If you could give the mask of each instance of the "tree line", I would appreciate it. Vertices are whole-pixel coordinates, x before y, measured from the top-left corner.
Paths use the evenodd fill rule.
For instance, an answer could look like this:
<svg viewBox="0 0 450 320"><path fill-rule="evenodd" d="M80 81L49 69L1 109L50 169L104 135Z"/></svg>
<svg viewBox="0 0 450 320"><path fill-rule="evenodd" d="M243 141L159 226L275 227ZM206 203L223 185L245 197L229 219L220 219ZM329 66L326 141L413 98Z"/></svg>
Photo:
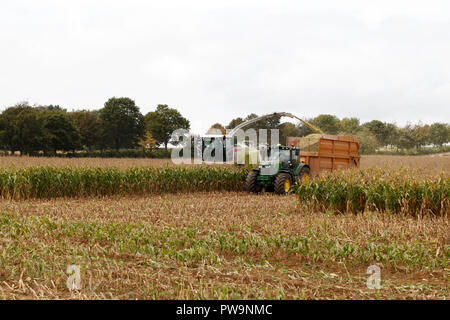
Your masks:
<svg viewBox="0 0 450 320"><path fill-rule="evenodd" d="M113 97L106 102L103 108L96 110L86 110L68 111L56 105L38 106L31 106L26 103L21 103L5 109L0 115L0 149L13 153L17 151L21 154L34 155L38 154L54 155L60 152L75 154L75 151L98 152L110 155L112 150L140 150L150 152L157 147L164 146L166 156L172 132L177 129L190 129L190 122L176 109L163 104L158 105L156 110L143 115L133 100L125 97L121 98ZM430 125L421 123L400 127L395 124L376 120L363 123L357 118L346 118L340 119L334 115L322 114L314 118L305 119L328 134L351 135L359 138L361 153L373 153L383 147L398 150L419 150L426 146L432 145L439 148L449 142L450 130L449 124L436 122ZM314 132L303 123L281 122L279 117L256 122L251 127L258 129L280 129L280 143L285 143L287 136L305 136ZM238 117L226 125L218 123L212 125L211 129L218 129L225 133L227 129L231 129L246 121L258 117L253 113L244 118Z"/></svg>
<svg viewBox="0 0 450 320"><path fill-rule="evenodd" d="M399 127L395 123L383 122L379 120L374 120L361 124L359 119L354 117L339 119L336 115L322 114L314 118L304 119L308 122L319 128L325 133L335 135L345 135L358 137L361 153L369 154L384 148L396 151L413 149L420 150L427 146L433 146L439 148L448 143L450 139L450 127L448 123L441 123L437 122L430 125L421 123ZM296 125L290 122L281 123L280 118L275 117L267 120L261 120L251 126L256 129L279 129L280 142L285 143L287 136L301 137L314 133L307 125L300 123ZM244 118L239 117L234 119L227 125L223 125L219 123L213 124L210 129L218 129L224 132L228 129L231 129L246 121L258 117L253 113Z"/></svg>
<svg viewBox="0 0 450 320"><path fill-rule="evenodd" d="M22 154L33 155L40 153L47 155L55 154L59 151L74 153L78 150L95 151L143 148L143 150L151 150L156 147L162 145L167 149L171 134L177 128L190 129L190 122L181 115L179 111L166 105L158 105L155 111L149 112L144 116L133 100L128 98L117 98L113 97L107 101L102 109L93 111L83 110L69 112L59 106L50 105L46 106L30 106L26 103L21 103L5 109L0 115L0 143L1 149Z"/></svg>

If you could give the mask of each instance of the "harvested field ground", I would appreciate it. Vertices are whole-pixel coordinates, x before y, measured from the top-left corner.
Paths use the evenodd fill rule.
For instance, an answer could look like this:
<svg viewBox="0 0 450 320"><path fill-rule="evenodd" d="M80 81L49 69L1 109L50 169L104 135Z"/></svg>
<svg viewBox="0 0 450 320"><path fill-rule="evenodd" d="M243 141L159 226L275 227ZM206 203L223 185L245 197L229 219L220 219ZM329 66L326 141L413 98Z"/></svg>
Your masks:
<svg viewBox="0 0 450 320"><path fill-rule="evenodd" d="M417 217L375 212L360 214L339 214L315 212L303 207L296 196L252 195L241 192L202 193L198 192L144 196L62 198L51 200L0 200L0 298L7 299L228 299L449 299L450 222L448 215L438 216L425 215ZM168 159L82 159L1 157L0 167L17 167L46 165L80 167L104 167L159 166L172 165ZM379 167L395 171L402 166L420 170L420 177L432 177L444 171L446 175L450 172L450 156L362 156L361 168ZM81 290L70 292L66 286L68 265L81 265ZM367 288L367 267L375 264L381 268L381 290Z"/></svg>
<svg viewBox="0 0 450 320"><path fill-rule="evenodd" d="M449 295L449 220L445 217L412 218L408 216L373 213L362 215L343 214L337 215L302 211L295 196L280 197L268 194L258 196L241 193L198 193L142 197L119 197L107 198L7 201L0 202L0 297L4 299L40 298L159 299L223 299L227 298L340 299L447 299ZM82 290L72 293L66 288L67 266L72 264L81 265ZM381 290L367 289L367 267L375 263L381 267Z"/></svg>

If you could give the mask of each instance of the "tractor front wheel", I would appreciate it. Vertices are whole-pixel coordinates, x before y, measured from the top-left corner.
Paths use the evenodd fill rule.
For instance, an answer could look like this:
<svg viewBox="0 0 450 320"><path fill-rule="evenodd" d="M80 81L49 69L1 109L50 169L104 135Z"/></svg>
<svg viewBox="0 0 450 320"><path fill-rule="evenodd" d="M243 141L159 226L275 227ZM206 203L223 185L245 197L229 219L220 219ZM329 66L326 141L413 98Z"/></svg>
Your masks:
<svg viewBox="0 0 450 320"><path fill-rule="evenodd" d="M310 169L308 167L304 166L300 169L300 171L297 177L296 176L297 184L300 185L304 179L309 179L310 175Z"/></svg>
<svg viewBox="0 0 450 320"><path fill-rule="evenodd" d="M281 173L276 177L274 187L274 192L277 194L283 195L289 193L289 190L290 192L292 186L292 182L291 175L287 173Z"/></svg>
<svg viewBox="0 0 450 320"><path fill-rule="evenodd" d="M259 174L259 172L257 171L250 171L246 179L245 184L246 191L254 193L258 193L261 191L261 187L258 184L257 178Z"/></svg>

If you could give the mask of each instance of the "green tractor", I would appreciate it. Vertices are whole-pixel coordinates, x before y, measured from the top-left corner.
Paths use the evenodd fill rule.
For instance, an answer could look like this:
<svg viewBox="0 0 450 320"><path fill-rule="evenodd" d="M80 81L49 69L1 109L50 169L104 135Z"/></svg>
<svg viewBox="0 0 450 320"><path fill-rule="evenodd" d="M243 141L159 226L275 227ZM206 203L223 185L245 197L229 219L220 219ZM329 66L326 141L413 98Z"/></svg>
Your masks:
<svg viewBox="0 0 450 320"><path fill-rule="evenodd" d="M278 194L287 194L292 190L293 186L301 183L301 180L310 175L310 169L308 165L300 161L300 149L295 147L280 146L276 148L269 147L267 151L267 159L261 159L259 166L248 173L245 184L247 192L258 193L264 190L267 191L272 191Z"/></svg>

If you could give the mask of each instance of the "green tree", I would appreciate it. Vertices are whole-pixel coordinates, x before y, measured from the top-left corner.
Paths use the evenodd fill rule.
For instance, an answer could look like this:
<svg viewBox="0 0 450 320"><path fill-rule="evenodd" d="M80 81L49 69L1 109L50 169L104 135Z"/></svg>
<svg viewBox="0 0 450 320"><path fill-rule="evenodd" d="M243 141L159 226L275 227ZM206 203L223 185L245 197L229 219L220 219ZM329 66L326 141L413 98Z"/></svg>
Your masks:
<svg viewBox="0 0 450 320"><path fill-rule="evenodd" d="M221 133L224 134L226 133L226 129L219 123L216 123L212 125L208 131L207 134L211 134L209 133L213 132L213 129L217 129L220 130Z"/></svg>
<svg viewBox="0 0 450 320"><path fill-rule="evenodd" d="M62 108L58 105L46 105L44 106L39 106L35 107L37 110L42 111L66 111L66 110Z"/></svg>
<svg viewBox="0 0 450 320"><path fill-rule="evenodd" d="M257 121L257 122L251 124L243 129L252 128L256 130L261 129L268 129L266 130L273 129L277 129L280 125L280 118L282 117L271 117L266 119ZM258 116L257 114L251 113L245 118L243 122L251 120L257 118Z"/></svg>
<svg viewBox="0 0 450 320"><path fill-rule="evenodd" d="M415 145L416 149L420 148L430 143L430 126L428 125L423 125L421 123L414 125L412 128L412 133L415 143Z"/></svg>
<svg viewBox="0 0 450 320"><path fill-rule="evenodd" d="M185 118L181 115L179 111L173 108L169 108L168 105L163 105L159 104L155 112L150 112L145 116L145 120L146 124L148 130L159 145L164 144L165 149L167 152L168 144L171 139L172 134L175 130L179 129L183 129L190 130L190 122Z"/></svg>
<svg viewBox="0 0 450 320"><path fill-rule="evenodd" d="M383 146L387 144L387 143L389 132L387 129L387 127L386 123L384 123L378 120L373 120L362 125L367 128L376 138L379 144Z"/></svg>
<svg viewBox="0 0 450 320"><path fill-rule="evenodd" d="M329 134L337 134L340 130L340 121L336 116L327 114L322 114L313 119L312 124L313 124L321 129L324 133Z"/></svg>
<svg viewBox="0 0 450 320"><path fill-rule="evenodd" d="M398 131L399 129L396 124L392 123L386 123L386 142L385 140L386 145L395 146L398 148L399 131L398 133Z"/></svg>
<svg viewBox="0 0 450 320"><path fill-rule="evenodd" d="M352 135L357 133L360 127L360 122L358 118L343 118L340 123L340 129L342 133Z"/></svg>
<svg viewBox="0 0 450 320"><path fill-rule="evenodd" d="M25 103L20 103L3 111L0 117L0 137L5 148L13 152L20 151L20 154L31 154L43 149L43 125L39 118L39 113L38 109L32 107Z"/></svg>
<svg viewBox="0 0 450 320"><path fill-rule="evenodd" d="M233 119L226 127L226 129L232 129L239 125L240 124L244 122L245 121L241 118L240 117Z"/></svg>
<svg viewBox="0 0 450 320"><path fill-rule="evenodd" d="M398 141L397 143L399 148L404 149L409 149L413 148L416 144L413 133L413 129L411 125L408 125L403 128L398 129Z"/></svg>
<svg viewBox="0 0 450 320"><path fill-rule="evenodd" d="M80 136L79 131L66 112L58 109L46 109L48 110L41 111L39 117L43 125L44 130L43 134L44 146L44 151L51 150L56 154L58 150L67 151L75 151L80 145Z"/></svg>
<svg viewBox="0 0 450 320"><path fill-rule="evenodd" d="M280 143L285 145L286 141L287 136L298 137L300 136L300 132L299 128L292 123L290 122L285 122L280 125L280 134L279 132L280 139Z"/></svg>
<svg viewBox="0 0 450 320"><path fill-rule="evenodd" d="M363 154L370 154L375 153L375 152L379 146L379 144L375 136L367 129L369 128L362 128L356 133L356 137L358 138L360 153Z"/></svg>
<svg viewBox="0 0 450 320"><path fill-rule="evenodd" d="M429 140L433 145L442 147L441 146L444 144L449 142L450 130L449 125L444 123L434 123L430 126L429 131Z"/></svg>
<svg viewBox="0 0 450 320"><path fill-rule="evenodd" d="M80 141L82 146L90 151L97 147L104 149L102 126L98 111L90 111L82 110L80 111L71 112L67 115L69 115L76 126L80 134Z"/></svg>
<svg viewBox="0 0 450 320"><path fill-rule="evenodd" d="M128 98L119 98L113 97L106 102L103 109L100 110L99 116L101 120L102 130L107 145L118 150L121 148L131 148L136 146L139 139L143 137L145 130L145 125L144 118L135 102Z"/></svg>

